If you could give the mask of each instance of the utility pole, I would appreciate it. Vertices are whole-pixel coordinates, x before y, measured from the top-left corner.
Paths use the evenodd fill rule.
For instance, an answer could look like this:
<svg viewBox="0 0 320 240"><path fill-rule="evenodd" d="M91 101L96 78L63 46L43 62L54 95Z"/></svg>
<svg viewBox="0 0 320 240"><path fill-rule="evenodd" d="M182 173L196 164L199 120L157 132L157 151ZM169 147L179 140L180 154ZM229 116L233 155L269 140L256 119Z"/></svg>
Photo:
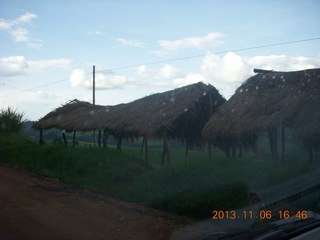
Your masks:
<svg viewBox="0 0 320 240"><path fill-rule="evenodd" d="M95 66L93 66L93 105L95 105ZM94 144L96 143L96 138L95 129L93 132L93 136Z"/></svg>
<svg viewBox="0 0 320 240"><path fill-rule="evenodd" d="M95 105L95 66L93 66L93 105Z"/></svg>

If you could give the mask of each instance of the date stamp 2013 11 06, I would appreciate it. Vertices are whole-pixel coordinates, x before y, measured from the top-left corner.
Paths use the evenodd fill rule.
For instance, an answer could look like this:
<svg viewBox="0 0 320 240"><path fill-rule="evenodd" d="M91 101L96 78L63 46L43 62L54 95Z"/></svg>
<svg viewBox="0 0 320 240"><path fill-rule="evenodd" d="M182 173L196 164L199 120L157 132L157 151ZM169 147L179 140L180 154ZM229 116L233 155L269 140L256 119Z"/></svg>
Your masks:
<svg viewBox="0 0 320 240"><path fill-rule="evenodd" d="M256 214L255 215L253 211L246 211L238 212L234 210L229 211L215 210L212 213L212 219L220 220L225 219L255 219L266 220L274 218L281 219L289 219L290 217L294 217L302 219L307 219L308 217L308 212L305 210L301 210L293 212L294 211L284 210L274 212L270 210L261 210Z"/></svg>

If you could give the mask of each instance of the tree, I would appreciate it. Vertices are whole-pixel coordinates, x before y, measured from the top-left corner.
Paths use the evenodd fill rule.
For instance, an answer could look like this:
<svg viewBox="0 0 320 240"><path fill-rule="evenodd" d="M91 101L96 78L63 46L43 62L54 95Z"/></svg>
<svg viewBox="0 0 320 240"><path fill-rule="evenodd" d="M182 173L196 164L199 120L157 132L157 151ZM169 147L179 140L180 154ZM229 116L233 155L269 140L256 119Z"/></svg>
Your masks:
<svg viewBox="0 0 320 240"><path fill-rule="evenodd" d="M0 132L2 136L2 134L21 133L23 126L23 125L24 119L23 121L24 113L20 113L16 110L18 109L14 109L10 106L5 109L1 109L0 112Z"/></svg>

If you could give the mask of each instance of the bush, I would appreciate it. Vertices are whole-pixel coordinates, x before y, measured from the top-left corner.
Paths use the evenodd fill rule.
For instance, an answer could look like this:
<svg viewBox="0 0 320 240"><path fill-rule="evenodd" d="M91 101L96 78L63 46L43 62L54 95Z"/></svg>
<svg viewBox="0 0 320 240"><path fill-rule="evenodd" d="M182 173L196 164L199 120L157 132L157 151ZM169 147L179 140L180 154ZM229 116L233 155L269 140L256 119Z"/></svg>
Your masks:
<svg viewBox="0 0 320 240"><path fill-rule="evenodd" d="M21 133L23 126L23 119L24 113L20 113L15 109L9 106L7 109L1 109L0 112L0 133L3 134Z"/></svg>

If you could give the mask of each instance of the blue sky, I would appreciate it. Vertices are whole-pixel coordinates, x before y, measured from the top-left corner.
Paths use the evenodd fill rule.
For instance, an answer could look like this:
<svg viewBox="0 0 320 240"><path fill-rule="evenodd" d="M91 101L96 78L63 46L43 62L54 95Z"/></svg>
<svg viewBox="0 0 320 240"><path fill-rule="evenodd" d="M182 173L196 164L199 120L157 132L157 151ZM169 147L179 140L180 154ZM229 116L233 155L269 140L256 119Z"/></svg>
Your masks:
<svg viewBox="0 0 320 240"><path fill-rule="evenodd" d="M27 119L36 120L55 108L75 98L92 102L92 66L96 65L96 104L112 105L131 101L153 93L165 91L200 81L214 85L228 99L239 85L253 74L252 68L263 68L284 71L290 71L320 67L320 0L273 0L265 1L165 0L117 0L65 1L15 0L0 0L0 107L12 106L25 113ZM319 38L315 40L241 51L235 50L312 38Z"/></svg>

